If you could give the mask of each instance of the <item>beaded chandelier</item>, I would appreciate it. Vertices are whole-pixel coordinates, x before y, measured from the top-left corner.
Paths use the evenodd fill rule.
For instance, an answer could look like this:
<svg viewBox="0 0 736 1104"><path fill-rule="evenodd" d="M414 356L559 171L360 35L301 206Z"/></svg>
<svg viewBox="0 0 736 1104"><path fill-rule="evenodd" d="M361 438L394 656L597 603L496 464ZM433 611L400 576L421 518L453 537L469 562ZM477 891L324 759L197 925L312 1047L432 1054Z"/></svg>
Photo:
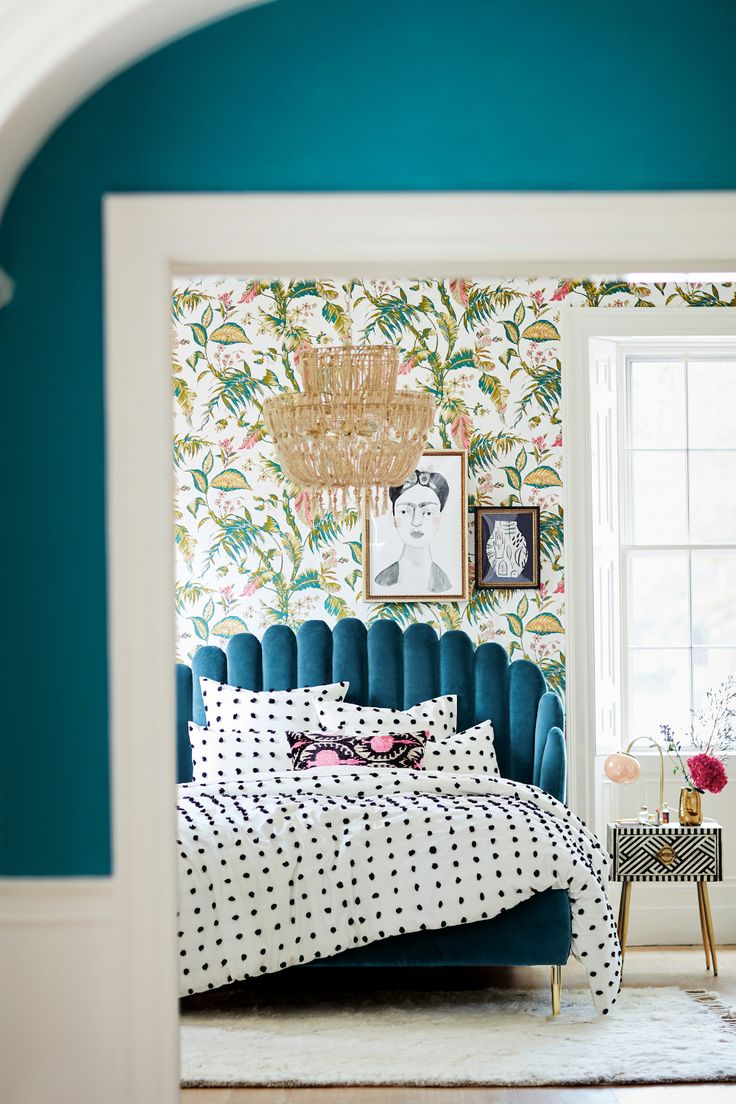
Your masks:
<svg viewBox="0 0 736 1104"><path fill-rule="evenodd" d="M302 390L278 394L263 402L263 416L283 472L294 482L311 491L335 507L340 499L344 506L350 493L368 490L377 506L381 490L385 501L388 487L402 484L417 466L433 421L433 404L430 394L396 389L398 370L398 349L391 346L347 346L311 347L303 352L301 360Z"/></svg>

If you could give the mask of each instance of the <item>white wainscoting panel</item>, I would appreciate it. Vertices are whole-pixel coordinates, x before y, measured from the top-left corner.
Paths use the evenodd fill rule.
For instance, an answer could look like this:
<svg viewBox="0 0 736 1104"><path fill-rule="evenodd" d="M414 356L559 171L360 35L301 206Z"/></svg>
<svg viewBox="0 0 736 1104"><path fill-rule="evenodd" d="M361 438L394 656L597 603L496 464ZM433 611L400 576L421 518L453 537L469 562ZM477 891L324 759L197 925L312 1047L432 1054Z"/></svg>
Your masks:
<svg viewBox="0 0 736 1104"><path fill-rule="evenodd" d="M114 907L116 888L112 879L9 879L0 881L0 947L2 976L0 1006L0 1099L6 1104L120 1104L127 1100L123 1026L121 1019L119 971Z"/></svg>

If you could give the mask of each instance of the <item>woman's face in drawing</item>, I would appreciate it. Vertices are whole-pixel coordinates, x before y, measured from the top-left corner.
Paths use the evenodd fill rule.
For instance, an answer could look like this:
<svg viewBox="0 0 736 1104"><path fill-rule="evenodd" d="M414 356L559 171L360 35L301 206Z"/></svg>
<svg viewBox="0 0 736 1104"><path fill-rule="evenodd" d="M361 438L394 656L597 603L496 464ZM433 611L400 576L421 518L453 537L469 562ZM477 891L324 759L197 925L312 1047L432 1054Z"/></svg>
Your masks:
<svg viewBox="0 0 736 1104"><path fill-rule="evenodd" d="M427 547L436 532L441 520L441 509L438 496L432 488L417 483L401 494L396 500L394 506L394 523L403 542L407 545L417 548Z"/></svg>

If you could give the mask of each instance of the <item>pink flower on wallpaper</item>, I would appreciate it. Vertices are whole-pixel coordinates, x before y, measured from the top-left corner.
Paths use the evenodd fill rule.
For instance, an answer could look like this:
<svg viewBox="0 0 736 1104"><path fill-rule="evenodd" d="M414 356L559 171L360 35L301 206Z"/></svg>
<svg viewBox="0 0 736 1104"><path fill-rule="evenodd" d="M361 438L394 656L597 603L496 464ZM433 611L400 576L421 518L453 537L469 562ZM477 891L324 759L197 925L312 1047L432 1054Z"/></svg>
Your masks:
<svg viewBox="0 0 736 1104"><path fill-rule="evenodd" d="M450 428L451 435L456 446L465 449L469 448L470 443L473 431L473 422L469 415L465 414L458 414L453 421Z"/></svg>
<svg viewBox="0 0 736 1104"><path fill-rule="evenodd" d="M561 580L555 589L554 594L564 594L565 592L564 580Z"/></svg>
<svg viewBox="0 0 736 1104"><path fill-rule="evenodd" d="M569 282L562 282L552 296L550 301L562 301L569 295L572 289L572 284Z"/></svg>
<svg viewBox="0 0 736 1104"><path fill-rule="evenodd" d="M247 284L245 289L238 302L247 304L253 301L257 297L261 289L259 282L253 281Z"/></svg>
<svg viewBox="0 0 736 1104"><path fill-rule="evenodd" d="M264 434L262 429L258 428L251 433L247 438L245 438L241 447L243 449L251 449L263 438Z"/></svg>
<svg viewBox="0 0 736 1104"><path fill-rule="evenodd" d="M469 290L471 286L471 282L463 279L451 280L449 285L450 289L450 293L453 298L462 305L467 308L469 296Z"/></svg>
<svg viewBox="0 0 736 1104"><path fill-rule="evenodd" d="M256 578L251 580L252 581L244 586L241 592L241 597L250 597L259 589L261 584L260 580Z"/></svg>
<svg viewBox="0 0 736 1104"><path fill-rule="evenodd" d="M563 443L562 435L560 433L552 443L551 448L561 448Z"/></svg>
<svg viewBox="0 0 736 1104"><path fill-rule="evenodd" d="M539 306L543 305L544 299L544 295L541 290L537 290L532 292L530 298Z"/></svg>
<svg viewBox="0 0 736 1104"><path fill-rule="evenodd" d="M415 359L413 355L401 362L398 371L400 375L407 375L415 368Z"/></svg>
<svg viewBox="0 0 736 1104"><path fill-rule="evenodd" d="M222 292L218 297L220 301L226 308L230 308L232 305L232 292Z"/></svg>
<svg viewBox="0 0 736 1104"><path fill-rule="evenodd" d="M226 585L219 590L222 596L227 602L231 602L233 598L233 585Z"/></svg>
<svg viewBox="0 0 736 1104"><path fill-rule="evenodd" d="M293 358L294 363L297 367L301 362L301 358L305 350L311 348L311 343L307 341L298 345L294 351Z"/></svg>
<svg viewBox="0 0 736 1104"><path fill-rule="evenodd" d="M543 598L547 596L549 587L546 581L541 581L539 588L539 595Z"/></svg>
<svg viewBox="0 0 736 1104"><path fill-rule="evenodd" d="M545 437L543 436L538 436L531 439L532 443L537 449L542 450L545 448L546 444Z"/></svg>
<svg viewBox="0 0 736 1104"><path fill-rule="evenodd" d="M719 759L703 753L699 753L687 759L687 767L692 781L697 788L716 794L720 793L729 781L724 765Z"/></svg>
<svg viewBox="0 0 736 1104"><path fill-rule="evenodd" d="M301 489L294 500L294 509L298 517L303 521L310 525L312 524L314 516L312 506L312 496L310 492L306 490Z"/></svg>

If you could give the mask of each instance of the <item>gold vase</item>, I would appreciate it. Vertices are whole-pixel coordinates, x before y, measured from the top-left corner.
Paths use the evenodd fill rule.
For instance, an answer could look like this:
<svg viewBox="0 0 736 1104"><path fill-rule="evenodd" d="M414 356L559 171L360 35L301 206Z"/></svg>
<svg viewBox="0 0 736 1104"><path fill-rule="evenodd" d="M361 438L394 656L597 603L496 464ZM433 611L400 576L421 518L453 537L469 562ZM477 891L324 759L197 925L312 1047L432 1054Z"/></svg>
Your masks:
<svg viewBox="0 0 736 1104"><path fill-rule="evenodd" d="M679 810L679 822L683 825L700 825L702 822L702 809L701 794L696 790L685 788L680 789Z"/></svg>

